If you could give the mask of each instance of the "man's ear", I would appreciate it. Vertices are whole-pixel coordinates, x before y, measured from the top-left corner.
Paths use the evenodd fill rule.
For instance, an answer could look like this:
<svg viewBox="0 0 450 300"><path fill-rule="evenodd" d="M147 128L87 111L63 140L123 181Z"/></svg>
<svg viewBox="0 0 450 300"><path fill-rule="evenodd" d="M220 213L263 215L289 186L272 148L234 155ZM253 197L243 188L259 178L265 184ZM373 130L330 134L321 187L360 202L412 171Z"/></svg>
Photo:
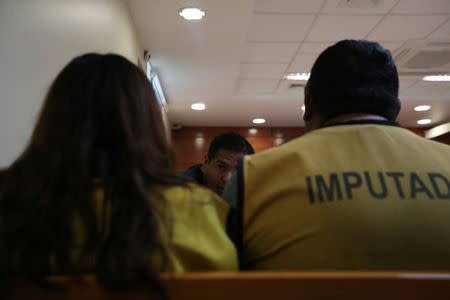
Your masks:
<svg viewBox="0 0 450 300"><path fill-rule="evenodd" d="M305 86L304 91L304 99L305 111L303 115L303 120L306 121L310 121L312 117L312 97L309 89L308 86Z"/></svg>
<svg viewBox="0 0 450 300"><path fill-rule="evenodd" d="M207 166L207 165L209 162L207 154L205 154L204 158L204 162L201 166L200 170L201 170L203 174L205 174Z"/></svg>
<svg viewBox="0 0 450 300"><path fill-rule="evenodd" d="M202 164L200 168L201 171L204 175L206 171L206 165L204 164Z"/></svg>
<svg viewBox="0 0 450 300"><path fill-rule="evenodd" d="M209 163L208 155L206 153L204 156L204 164L203 162L204 165Z"/></svg>

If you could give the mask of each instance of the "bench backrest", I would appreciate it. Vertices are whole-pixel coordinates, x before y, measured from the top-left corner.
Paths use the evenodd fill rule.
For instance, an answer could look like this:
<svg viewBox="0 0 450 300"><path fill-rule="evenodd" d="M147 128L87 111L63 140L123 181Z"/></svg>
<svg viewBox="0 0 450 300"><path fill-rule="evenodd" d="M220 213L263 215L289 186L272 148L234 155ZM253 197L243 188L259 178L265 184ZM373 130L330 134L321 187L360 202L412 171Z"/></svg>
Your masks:
<svg viewBox="0 0 450 300"><path fill-rule="evenodd" d="M331 300L376 299L439 299L446 300L450 299L450 273L416 273L394 272L264 272L216 273L188 273L176 275L164 274L163 277L166 283L170 300L182 299L186 300L195 299L240 300L257 299L262 300L285 299ZM69 288L65 290L55 291L47 291L31 285L19 284L2 294L10 299L29 299L36 300L47 299L70 300L75 299L88 300L157 299L150 291L143 289L121 292L115 292L105 291L97 282L94 276L84 276L83 283L75 282L65 277L51 277L52 282L65 283Z"/></svg>

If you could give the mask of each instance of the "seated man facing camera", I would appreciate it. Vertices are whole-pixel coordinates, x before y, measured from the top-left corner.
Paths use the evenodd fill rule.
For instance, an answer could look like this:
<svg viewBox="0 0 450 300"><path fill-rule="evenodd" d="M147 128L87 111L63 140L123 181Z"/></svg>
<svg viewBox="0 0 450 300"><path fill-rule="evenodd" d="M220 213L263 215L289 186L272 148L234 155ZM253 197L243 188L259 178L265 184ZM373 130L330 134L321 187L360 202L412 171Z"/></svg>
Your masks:
<svg viewBox="0 0 450 300"><path fill-rule="evenodd" d="M255 152L252 146L244 137L237 133L233 132L227 132L215 137L211 143L207 154L205 158L204 164L197 164L192 166L188 169L179 172L179 174L192 178L198 183L207 187L221 195L227 182L235 170L238 157L249 154L254 154Z"/></svg>
<svg viewBox="0 0 450 300"><path fill-rule="evenodd" d="M450 270L450 154L450 146L422 138L403 128L395 121L400 109L398 94L399 81L396 67L390 53L377 43L366 41L344 40L326 49L315 62L305 92L305 107L304 120L309 133L283 145L243 159L238 163L237 172L228 183L223 197L238 208L238 236L235 240L241 257L241 267L250 269L361 270Z"/></svg>

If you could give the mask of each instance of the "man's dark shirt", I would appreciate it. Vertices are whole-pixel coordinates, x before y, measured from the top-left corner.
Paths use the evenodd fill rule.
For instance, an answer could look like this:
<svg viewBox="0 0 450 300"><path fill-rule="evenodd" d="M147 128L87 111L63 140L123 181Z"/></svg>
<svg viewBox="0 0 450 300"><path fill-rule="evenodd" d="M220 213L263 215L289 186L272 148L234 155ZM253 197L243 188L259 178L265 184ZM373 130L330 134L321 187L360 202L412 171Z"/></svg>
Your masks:
<svg viewBox="0 0 450 300"><path fill-rule="evenodd" d="M186 177L192 178L196 183L203 185L203 174L201 170L202 164L196 164L185 170L179 171L178 174L183 176Z"/></svg>

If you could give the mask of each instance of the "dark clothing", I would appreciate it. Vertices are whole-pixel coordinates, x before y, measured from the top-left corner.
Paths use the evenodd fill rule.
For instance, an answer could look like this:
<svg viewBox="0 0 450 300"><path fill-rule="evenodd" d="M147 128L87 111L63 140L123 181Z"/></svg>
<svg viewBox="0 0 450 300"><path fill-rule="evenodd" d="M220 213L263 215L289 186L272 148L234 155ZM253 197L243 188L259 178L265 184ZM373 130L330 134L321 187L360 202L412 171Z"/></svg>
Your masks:
<svg viewBox="0 0 450 300"><path fill-rule="evenodd" d="M188 177L192 179L197 183L203 185L204 183L203 178L203 174L201 170L202 164L196 164L192 166L185 170L179 171L178 174L183 176Z"/></svg>

